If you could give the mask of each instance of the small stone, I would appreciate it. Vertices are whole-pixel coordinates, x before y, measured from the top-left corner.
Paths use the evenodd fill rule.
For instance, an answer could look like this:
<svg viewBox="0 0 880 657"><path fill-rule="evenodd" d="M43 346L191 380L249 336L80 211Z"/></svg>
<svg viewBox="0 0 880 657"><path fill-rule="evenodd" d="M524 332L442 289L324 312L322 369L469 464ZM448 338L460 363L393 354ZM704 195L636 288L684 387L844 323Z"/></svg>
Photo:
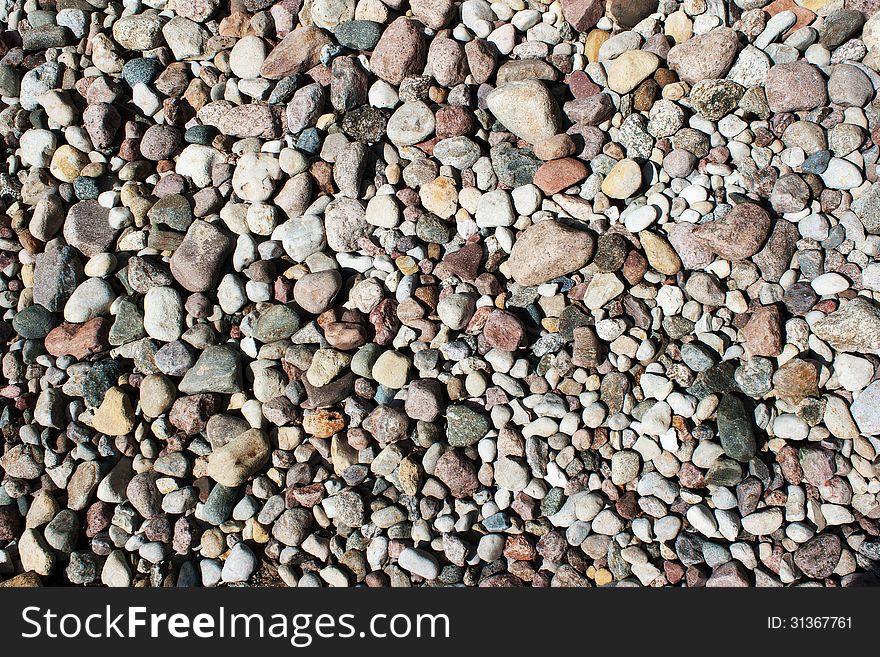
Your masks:
<svg viewBox="0 0 880 657"><path fill-rule="evenodd" d="M623 159L617 163L605 177L602 183L602 192L614 199L625 199L635 194L642 184L642 174L641 169L638 163L631 159Z"/></svg>
<svg viewBox="0 0 880 657"><path fill-rule="evenodd" d="M537 285L581 268L589 261L593 254L596 242L590 233L573 229L554 221L542 221L532 226L522 233L515 243L508 262L511 274L515 281L524 286Z"/></svg>
<svg viewBox="0 0 880 657"><path fill-rule="evenodd" d="M826 83L818 69L804 60L785 64L778 64L770 68L766 81L766 89L767 101L771 110L775 112L791 112L812 109L826 104L828 99Z"/></svg>
<svg viewBox="0 0 880 657"><path fill-rule="evenodd" d="M110 436L122 436L128 434L134 429L135 423L134 411L127 395L119 387L113 387L106 391L103 401L92 419L92 426L98 431Z"/></svg>
<svg viewBox="0 0 880 657"><path fill-rule="evenodd" d="M214 450L208 459L207 473L213 480L227 487L235 487L241 485L260 470L265 464L269 458L270 444L264 433L257 429L250 429L227 441L225 445Z"/></svg>
<svg viewBox="0 0 880 657"><path fill-rule="evenodd" d="M486 98L488 108L504 127L526 141L533 144L545 141L559 132L560 120L558 105L545 86L539 80L525 80L508 83L495 89Z"/></svg>
<svg viewBox="0 0 880 657"><path fill-rule="evenodd" d="M771 223L768 213L757 205L749 203L743 203L733 207L722 219L699 225L693 232L694 236L704 242L706 246L721 257L731 260L742 260L756 254L765 241L770 231Z"/></svg>

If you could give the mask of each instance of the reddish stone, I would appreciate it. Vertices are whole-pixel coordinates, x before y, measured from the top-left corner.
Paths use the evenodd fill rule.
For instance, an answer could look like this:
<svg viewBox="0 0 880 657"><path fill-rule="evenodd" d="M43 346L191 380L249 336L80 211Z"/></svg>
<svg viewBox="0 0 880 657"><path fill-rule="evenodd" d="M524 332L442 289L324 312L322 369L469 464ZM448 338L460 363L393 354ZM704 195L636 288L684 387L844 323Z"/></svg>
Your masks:
<svg viewBox="0 0 880 657"><path fill-rule="evenodd" d="M664 573L668 582L673 585L678 584L684 576L685 572L683 565L677 562L664 561L663 566Z"/></svg>
<svg viewBox="0 0 880 657"><path fill-rule="evenodd" d="M456 449L451 449L439 458L435 466L435 476L448 487L454 498L466 498L471 496L480 488L474 464Z"/></svg>
<svg viewBox="0 0 880 657"><path fill-rule="evenodd" d="M763 10L770 18L784 11L790 11L795 14L796 20L794 24L787 30L783 33L782 38L786 38L801 28L810 25L817 15L808 9L799 5L793 0L776 0L763 8Z"/></svg>
<svg viewBox="0 0 880 657"><path fill-rule="evenodd" d="M208 419L219 411L221 407L220 396L210 393L206 394L199 394L178 398L174 403L169 413L168 417L171 424L188 435L193 435L204 431Z"/></svg>
<svg viewBox="0 0 880 657"><path fill-rule="evenodd" d="M324 487L319 481L318 482L298 487L293 487L288 490L292 498L299 505L307 508L311 508L315 506L323 499L324 493Z"/></svg>
<svg viewBox="0 0 880 657"><path fill-rule="evenodd" d="M374 328L375 334L374 341L381 346L389 344L394 338L400 325L396 315L396 301L385 298L370 312L369 319Z"/></svg>
<svg viewBox="0 0 880 657"><path fill-rule="evenodd" d="M506 558L518 561L530 561L536 557L536 550L529 540L525 535L507 536L503 554Z"/></svg>
<svg viewBox="0 0 880 657"><path fill-rule="evenodd" d="M705 587L708 577L705 565L699 564L697 565L688 566L686 573L686 583L689 588Z"/></svg>
<svg viewBox="0 0 880 657"><path fill-rule="evenodd" d="M447 106L438 110L435 116L435 132L437 136L442 139L451 137L468 135L472 133L475 125L473 113L467 108L459 106Z"/></svg>
<svg viewBox="0 0 880 657"><path fill-rule="evenodd" d="M589 168L582 162L573 158L566 158L547 162L536 171L534 178L534 184L540 188L546 195L552 195L560 192L572 186L585 179L589 174Z"/></svg>
<svg viewBox="0 0 880 657"><path fill-rule="evenodd" d="M799 358L793 358L780 367L774 374L772 379L775 393L780 398L791 404L797 404L807 397L815 397L819 396L818 385L818 370L815 364Z"/></svg>
<svg viewBox="0 0 880 657"><path fill-rule="evenodd" d="M478 243L468 243L456 252L446 255L443 261L444 267L448 270L449 274L457 276L463 280L468 281L474 281L477 276L480 264L483 258L483 249Z"/></svg>
<svg viewBox="0 0 880 657"><path fill-rule="evenodd" d="M784 345L784 338L782 334L782 317L777 305L769 305L760 307L753 311L746 324L741 331L749 353L753 356L775 357L781 353Z"/></svg>
<svg viewBox="0 0 880 657"><path fill-rule="evenodd" d="M562 9L564 18L576 31L583 32L595 26L603 15L605 4L604 0L562 0Z"/></svg>
<svg viewBox="0 0 880 657"><path fill-rule="evenodd" d="M534 145L534 154L540 159L546 162L574 155L577 151L577 147L571 136L565 133L561 133Z"/></svg>
<svg viewBox="0 0 880 657"><path fill-rule="evenodd" d="M803 480L804 474L800 462L797 450L792 445L786 445L776 454L776 459L785 480L792 485L799 485Z"/></svg>
<svg viewBox="0 0 880 657"><path fill-rule="evenodd" d="M350 322L330 322L324 328L324 336L330 345L337 349L345 351L358 348L367 342L367 338L366 331L361 324Z"/></svg>
<svg viewBox="0 0 880 657"><path fill-rule="evenodd" d="M522 342L525 336L525 328L522 322L514 314L500 310L494 310L489 315L483 328L483 334L487 342L493 347L506 351L515 351Z"/></svg>
<svg viewBox="0 0 880 657"><path fill-rule="evenodd" d="M569 87L572 93L575 98L584 98L597 94L602 88L595 84L584 71L577 70L571 73L568 79Z"/></svg>
<svg viewBox="0 0 880 657"><path fill-rule="evenodd" d="M717 567L705 584L706 588L713 587L748 587L750 582L748 572L742 564L736 560L732 560Z"/></svg>
<svg viewBox="0 0 880 657"><path fill-rule="evenodd" d="M310 435L320 438L328 438L340 432L344 429L346 424L345 418L340 412L321 409L303 418L303 429Z"/></svg>
<svg viewBox="0 0 880 657"><path fill-rule="evenodd" d="M54 357L69 355L80 361L89 356L109 349L108 335L110 327L110 320L101 316L80 324L64 323L50 331L46 337L44 343L47 352Z"/></svg>

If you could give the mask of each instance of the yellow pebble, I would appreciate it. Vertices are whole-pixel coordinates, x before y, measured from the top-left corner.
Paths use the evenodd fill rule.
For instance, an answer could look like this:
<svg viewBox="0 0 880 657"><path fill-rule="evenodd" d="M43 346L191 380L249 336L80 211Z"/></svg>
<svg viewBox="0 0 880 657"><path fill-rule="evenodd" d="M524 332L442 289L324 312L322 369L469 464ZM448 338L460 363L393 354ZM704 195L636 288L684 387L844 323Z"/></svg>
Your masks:
<svg viewBox="0 0 880 657"><path fill-rule="evenodd" d="M605 586L609 584L613 581L613 576L611 572L605 568L601 568L596 572L595 581L598 586Z"/></svg>
<svg viewBox="0 0 880 657"><path fill-rule="evenodd" d="M584 53L590 63L597 62L599 59L599 50L602 44L610 38L611 34L603 30L593 29L587 36L584 43Z"/></svg>
<svg viewBox="0 0 880 657"><path fill-rule="evenodd" d="M254 541L259 544L267 544L270 538L270 535L266 527L254 519L252 527L252 536Z"/></svg>
<svg viewBox="0 0 880 657"><path fill-rule="evenodd" d="M409 275L414 274L419 271L418 264L415 259L407 255L397 257L395 262L399 270L405 275Z"/></svg>

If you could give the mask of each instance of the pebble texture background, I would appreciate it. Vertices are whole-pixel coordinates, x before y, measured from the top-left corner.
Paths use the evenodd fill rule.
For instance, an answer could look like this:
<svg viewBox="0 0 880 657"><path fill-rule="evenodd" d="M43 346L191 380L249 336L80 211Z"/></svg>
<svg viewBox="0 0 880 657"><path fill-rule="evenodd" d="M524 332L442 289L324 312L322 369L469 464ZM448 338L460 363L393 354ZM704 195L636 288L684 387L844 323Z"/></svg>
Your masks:
<svg viewBox="0 0 880 657"><path fill-rule="evenodd" d="M880 0L498 0L6 0L0 10L0 340L3 344L0 389L0 585L211 586L847 586L877 583L880 570L880 185L877 168L880 133Z"/></svg>

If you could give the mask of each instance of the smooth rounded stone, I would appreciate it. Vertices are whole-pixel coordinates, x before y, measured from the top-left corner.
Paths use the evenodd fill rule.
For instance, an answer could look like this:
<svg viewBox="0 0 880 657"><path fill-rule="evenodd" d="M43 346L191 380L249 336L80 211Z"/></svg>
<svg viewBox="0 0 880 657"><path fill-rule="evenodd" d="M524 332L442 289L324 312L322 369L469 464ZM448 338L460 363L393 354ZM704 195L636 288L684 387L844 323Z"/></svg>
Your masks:
<svg viewBox="0 0 880 657"><path fill-rule="evenodd" d="M840 46L857 33L864 23L866 13L848 7L834 10L826 15L819 33L819 39L821 44L830 49Z"/></svg>
<svg viewBox="0 0 880 657"><path fill-rule="evenodd" d="M331 308L336 297L342 285L341 274L335 269L309 274L298 280L294 286L294 299L300 307L307 312L314 314L319 314Z"/></svg>
<svg viewBox="0 0 880 657"><path fill-rule="evenodd" d="M437 313L443 324L454 330L461 330L467 325L474 313L475 309L475 301L470 295L462 294L452 294L441 299L437 305Z"/></svg>
<svg viewBox="0 0 880 657"><path fill-rule="evenodd" d="M595 248L595 240L590 233L573 229L556 221L546 220L533 225L524 231L515 242L508 261L508 265L512 278L519 284L525 286L538 285L577 270L581 268L589 262Z"/></svg>
<svg viewBox="0 0 880 657"><path fill-rule="evenodd" d="M163 70L161 63L158 59L150 57L143 57L126 61L122 70L122 77L131 88L138 84L150 85L156 78Z"/></svg>
<svg viewBox="0 0 880 657"><path fill-rule="evenodd" d="M807 436L809 432L809 426L804 420L793 414L783 414L774 419L773 428L774 434L779 437L789 440L804 440Z"/></svg>
<svg viewBox="0 0 880 657"><path fill-rule="evenodd" d="M113 37L124 49L142 51L154 49L162 44L162 24L158 15L153 13L145 13L121 17L113 23Z"/></svg>
<svg viewBox="0 0 880 657"><path fill-rule="evenodd" d="M737 33L730 28L723 27L712 30L705 34L690 39L671 48L667 56L668 67L677 73L682 80L692 85L702 80L723 78L733 64L737 54L739 43Z"/></svg>
<svg viewBox="0 0 880 657"><path fill-rule="evenodd" d="M637 162L628 158L618 161L605 177L602 183L602 192L611 198L618 199L625 199L635 194L642 184L642 173L641 168Z"/></svg>
<svg viewBox="0 0 880 657"><path fill-rule="evenodd" d="M842 550L842 542L836 535L828 533L821 533L807 541L794 552L794 563L808 578L821 579L831 576L840 561Z"/></svg>
<svg viewBox="0 0 880 657"><path fill-rule="evenodd" d="M638 452L633 450L621 450L614 453L611 460L611 474L612 482L618 486L623 486L635 480L638 476L641 469L641 458Z"/></svg>
<svg viewBox="0 0 880 657"><path fill-rule="evenodd" d="M144 133L140 145L141 154L146 158L150 160L157 161L168 159L171 157L179 145L181 140L180 132L176 128L166 125L158 124L149 127Z"/></svg>
<svg viewBox="0 0 880 657"><path fill-rule="evenodd" d="M64 307L64 319L69 322L78 323L83 323L100 316L107 314L115 297L112 287L105 280L91 277L78 286L71 294Z"/></svg>
<svg viewBox="0 0 880 657"><path fill-rule="evenodd" d="M222 581L229 583L246 582L251 576L258 566L258 561L256 557L249 547L243 542L239 542L232 549L224 562L221 574Z"/></svg>
<svg viewBox="0 0 880 657"><path fill-rule="evenodd" d="M373 365L371 373L374 380L381 385L394 390L401 389L405 386L407 381L411 362L408 357L398 352L389 350L382 352Z"/></svg>
<svg viewBox="0 0 880 657"><path fill-rule="evenodd" d="M744 530L756 536L763 536L771 534L776 531L782 526L784 519L784 514L781 508L776 507L771 509L763 510L747 515L742 518L742 525Z"/></svg>
<svg viewBox="0 0 880 657"><path fill-rule="evenodd" d="M467 137L461 136L441 140L434 147L433 155L445 166L451 166L459 170L465 170L471 168L479 159L481 154L479 146L472 140Z"/></svg>
<svg viewBox="0 0 880 657"><path fill-rule="evenodd" d="M753 419L742 401L734 395L723 395L717 409L717 418L719 438L725 454L740 462L748 462L754 457L757 447L753 426Z"/></svg>
<svg viewBox="0 0 880 657"><path fill-rule="evenodd" d="M820 176L826 187L830 189L847 190L854 189L862 184L864 179L861 171L858 166L848 160L837 157L831 157L827 166Z"/></svg>
<svg viewBox="0 0 880 657"><path fill-rule="evenodd" d="M813 279L810 284L815 292L821 296L827 296L837 294L849 288L851 283L843 276L835 272L828 272Z"/></svg>
<svg viewBox="0 0 880 657"><path fill-rule="evenodd" d="M227 255L233 250L234 243L231 238L213 224L197 219L190 225L184 238L170 259L171 272L177 282L190 292L203 292L214 288Z"/></svg>
<svg viewBox="0 0 880 657"><path fill-rule="evenodd" d="M266 58L266 49L265 42L257 36L245 36L237 41L229 54L229 67L235 76L242 79L249 79L259 77L262 66Z"/></svg>
<svg viewBox="0 0 880 657"><path fill-rule="evenodd" d="M370 20L354 20L342 22L335 27L334 34L340 45L355 50L363 50L367 51L371 50L375 47L382 35L382 27L380 23Z"/></svg>
<svg viewBox="0 0 880 657"><path fill-rule="evenodd" d="M695 169L697 162L696 156L692 153L683 149L673 149L663 158L663 169L673 178L686 178Z"/></svg>
<svg viewBox="0 0 880 657"><path fill-rule="evenodd" d="M828 97L832 103L846 107L863 107L874 97L875 91L871 81L866 74L854 66L846 64L839 64L833 67L828 83Z"/></svg>
<svg viewBox="0 0 880 657"><path fill-rule="evenodd" d="M430 108L422 101L406 102L398 108L389 119L386 128L386 133L391 142L399 146L407 146L419 143L434 133L435 125L434 115Z"/></svg>
<svg viewBox="0 0 880 657"><path fill-rule="evenodd" d="M659 58L653 53L643 50L632 50L624 53L606 65L608 85L613 91L622 94L630 93L644 80L653 74L659 64Z"/></svg>
<svg viewBox="0 0 880 657"><path fill-rule="evenodd" d="M681 270L682 264L681 260L673 247L667 241L657 234L649 231L642 231L639 236L642 247L645 251L649 265L654 269L667 276L676 274Z"/></svg>
<svg viewBox="0 0 880 657"><path fill-rule="evenodd" d="M854 401L851 407L852 416L858 426L861 434L868 436L880 434L880 382L875 381L865 388Z"/></svg>
<svg viewBox="0 0 880 657"><path fill-rule="evenodd" d="M433 580L437 578L440 572L440 567L436 558L430 553L420 549L408 547L403 549L398 558L398 564L401 568L426 580Z"/></svg>
<svg viewBox="0 0 880 657"><path fill-rule="evenodd" d="M47 524L44 530L44 536L47 544L55 550L68 554L72 552L76 544L80 527L80 523L76 514L72 511L68 509L63 509Z"/></svg>
<svg viewBox="0 0 880 657"><path fill-rule="evenodd" d="M859 148L862 144L864 140L864 134L862 130L859 126L844 123L833 127L829 134L829 145L834 154L839 157L843 157L848 155Z"/></svg>
<svg viewBox="0 0 880 657"><path fill-rule="evenodd" d="M294 508L287 510L277 518L272 528L272 536L283 544L289 546L299 546L306 538L311 529L313 521L313 516L307 509L301 508Z"/></svg>
<svg viewBox="0 0 880 657"><path fill-rule="evenodd" d="M698 225L693 231L693 235L715 253L728 260L743 260L756 254L767 239L771 226L770 215L764 210L753 203L742 203L733 207L722 219Z"/></svg>
<svg viewBox="0 0 880 657"><path fill-rule="evenodd" d="M52 160L52 157L57 147L57 139L54 133L48 130L38 129L30 129L23 133L20 139L21 156L23 163L27 166L45 168L49 166Z"/></svg>
<svg viewBox="0 0 880 657"><path fill-rule="evenodd" d="M50 575L54 569L56 561L56 557L39 532L30 528L25 530L19 540L18 548L22 567L25 571L33 572L41 576L46 577Z"/></svg>
<svg viewBox="0 0 880 657"><path fill-rule="evenodd" d="M48 310L40 305L33 305L23 309L15 315L12 321L12 327L22 338L29 339L36 339L45 338L48 334L58 323L57 318Z"/></svg>
<svg viewBox="0 0 880 657"><path fill-rule="evenodd" d="M394 85L399 85L407 76L421 73L424 68L427 57L427 47L419 23L401 16L393 21L383 32L373 51L370 61L371 70L378 77Z"/></svg>
<svg viewBox="0 0 880 657"><path fill-rule="evenodd" d="M139 388L139 402L143 413L149 417L159 417L170 409L176 397L176 389L173 383L166 377L160 374L151 374L144 378Z"/></svg>
<svg viewBox="0 0 880 657"><path fill-rule="evenodd" d="M785 131L783 135L783 143L788 147L801 147L809 157L804 163L810 162L814 166L824 171L824 167L828 165L824 155L817 155L821 152L827 153L828 142L826 134L822 127L809 121L794 121ZM815 154L817 158L811 162L810 158ZM820 171L812 171L816 174Z"/></svg>
<svg viewBox="0 0 880 657"><path fill-rule="evenodd" d="M534 144L546 141L560 131L560 114L558 105L543 83L534 79L506 83L492 91L486 98L488 108L500 123L508 130L525 141Z"/></svg>
<svg viewBox="0 0 880 657"><path fill-rule="evenodd" d="M790 112L813 109L826 104L828 100L826 83L819 69L805 61L797 61L791 63L774 65L768 73L765 86L768 105L773 112Z"/></svg>
<svg viewBox="0 0 880 657"><path fill-rule="evenodd" d="M650 118L647 128L648 132L653 136L660 138L670 136L674 134L684 125L685 119L685 114L681 107L670 101L661 99L656 101L651 108L649 116Z"/></svg>
<svg viewBox="0 0 880 657"><path fill-rule="evenodd" d="M171 342L180 338L183 330L184 309L181 297L177 290L171 287L154 287L147 292L144 298L144 328L150 337L163 342Z"/></svg>
<svg viewBox="0 0 880 657"><path fill-rule="evenodd" d="M259 471L268 460L271 446L265 434L258 429L250 429L229 440L226 444L216 449L209 457L206 474L221 485L233 488L241 485Z"/></svg>

